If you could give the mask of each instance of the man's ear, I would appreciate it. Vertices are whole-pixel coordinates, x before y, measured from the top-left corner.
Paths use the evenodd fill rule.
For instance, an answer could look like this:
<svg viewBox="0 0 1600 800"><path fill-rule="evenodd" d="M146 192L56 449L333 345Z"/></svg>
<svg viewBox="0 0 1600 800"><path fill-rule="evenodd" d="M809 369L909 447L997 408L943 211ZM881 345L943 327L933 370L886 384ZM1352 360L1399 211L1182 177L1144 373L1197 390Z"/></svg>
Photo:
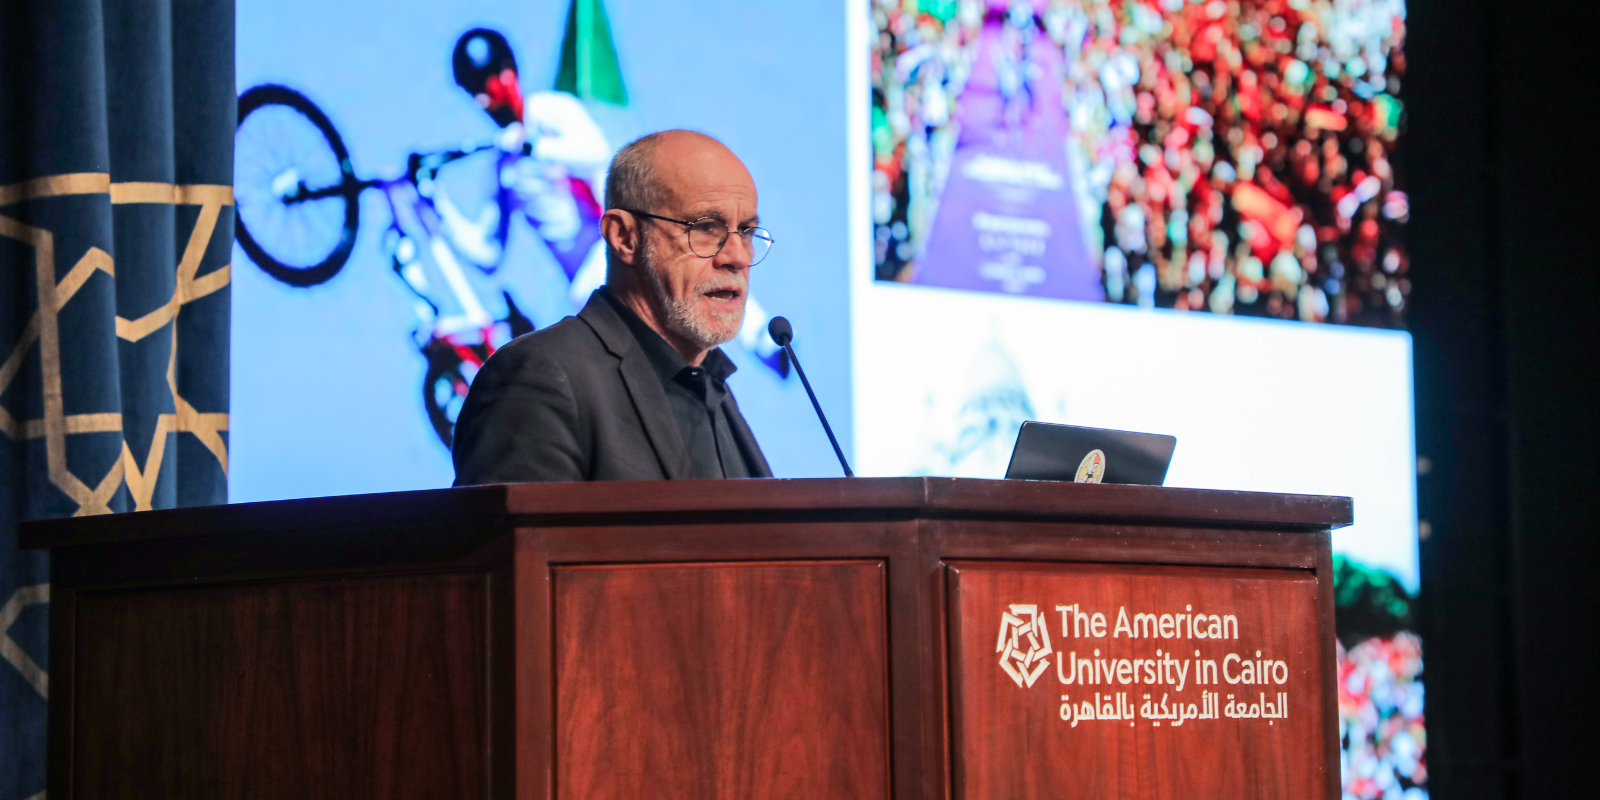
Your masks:
<svg viewBox="0 0 1600 800"><path fill-rule="evenodd" d="M601 233L607 243L616 254L618 260L629 265L634 264L637 241L637 221L632 214L616 209L608 209L600 219Z"/></svg>

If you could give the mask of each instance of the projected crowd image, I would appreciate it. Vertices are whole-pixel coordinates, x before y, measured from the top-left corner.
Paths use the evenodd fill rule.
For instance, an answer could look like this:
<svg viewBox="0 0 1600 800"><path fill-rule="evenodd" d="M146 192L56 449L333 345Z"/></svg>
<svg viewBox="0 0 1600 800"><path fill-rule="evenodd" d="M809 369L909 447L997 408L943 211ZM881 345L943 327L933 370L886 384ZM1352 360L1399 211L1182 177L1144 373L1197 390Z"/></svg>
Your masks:
<svg viewBox="0 0 1600 800"><path fill-rule="evenodd" d="M1041 0L1013 3L945 0L914 4L878 0L873 7L873 209L878 279L1070 299L1096 299L1152 307L1390 327L1402 323L1410 289L1402 233L1409 209L1393 163L1402 113L1404 6L1399 0ZM1060 197L1071 194L1076 220L1061 212Z"/></svg>
<svg viewBox="0 0 1600 800"><path fill-rule="evenodd" d="M1336 554L1335 558L1336 612L1339 631L1337 687L1342 747L1341 768L1346 797L1418 800L1426 796L1427 777L1422 642L1412 630L1414 598L1392 576Z"/></svg>

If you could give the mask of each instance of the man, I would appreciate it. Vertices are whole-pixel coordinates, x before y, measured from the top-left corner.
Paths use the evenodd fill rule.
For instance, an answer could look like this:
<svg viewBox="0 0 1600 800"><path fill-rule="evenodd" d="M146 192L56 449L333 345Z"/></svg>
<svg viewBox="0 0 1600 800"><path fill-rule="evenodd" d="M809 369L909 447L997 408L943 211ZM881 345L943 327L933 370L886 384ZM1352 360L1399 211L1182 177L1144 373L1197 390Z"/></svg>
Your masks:
<svg viewBox="0 0 1600 800"><path fill-rule="evenodd" d="M601 227L607 247L607 279L578 314L544 330L518 338L499 350L476 376L455 428L456 485L500 482L770 477L770 470L726 383L735 366L717 346L738 336L744 318L749 268L764 257L773 240L758 224L756 188L745 166L722 143L701 134L675 130L648 135L624 147L611 162Z"/></svg>

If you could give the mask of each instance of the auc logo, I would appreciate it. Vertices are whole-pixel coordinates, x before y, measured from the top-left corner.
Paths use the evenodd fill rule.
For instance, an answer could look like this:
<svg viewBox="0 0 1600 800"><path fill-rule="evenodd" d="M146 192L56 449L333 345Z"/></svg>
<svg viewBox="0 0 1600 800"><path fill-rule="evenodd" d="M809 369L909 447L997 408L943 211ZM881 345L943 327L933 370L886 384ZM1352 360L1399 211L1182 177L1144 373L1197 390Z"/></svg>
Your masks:
<svg viewBox="0 0 1600 800"><path fill-rule="evenodd" d="M1049 665L1049 657L1053 652L1047 629L1045 617L1034 604L1010 604L1008 613L1003 611L996 652L1000 654L1000 666L1019 687L1031 687Z"/></svg>

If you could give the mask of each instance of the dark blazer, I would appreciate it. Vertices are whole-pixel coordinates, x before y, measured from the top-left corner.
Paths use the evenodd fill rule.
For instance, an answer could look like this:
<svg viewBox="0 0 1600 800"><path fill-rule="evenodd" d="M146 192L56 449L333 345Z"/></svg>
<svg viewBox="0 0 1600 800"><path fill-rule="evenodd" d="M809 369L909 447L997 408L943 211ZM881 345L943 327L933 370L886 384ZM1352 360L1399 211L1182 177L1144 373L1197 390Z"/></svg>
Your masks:
<svg viewBox="0 0 1600 800"><path fill-rule="evenodd" d="M455 426L453 454L457 485L538 481L648 480L681 478L690 474L690 458L660 379L626 323L607 300L595 294L576 317L568 317L546 329L517 338L496 352L477 374ZM729 391L726 409L731 432L753 477L771 477L771 470Z"/></svg>

